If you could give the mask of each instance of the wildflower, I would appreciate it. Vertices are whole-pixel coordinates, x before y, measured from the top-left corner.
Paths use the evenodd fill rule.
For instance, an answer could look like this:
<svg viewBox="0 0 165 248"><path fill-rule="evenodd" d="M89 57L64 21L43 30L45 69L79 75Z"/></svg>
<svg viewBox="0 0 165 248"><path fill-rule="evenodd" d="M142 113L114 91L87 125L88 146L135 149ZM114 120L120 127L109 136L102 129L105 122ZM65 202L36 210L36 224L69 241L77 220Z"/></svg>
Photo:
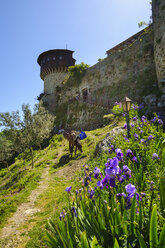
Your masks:
<svg viewBox="0 0 165 248"><path fill-rule="evenodd" d="M153 160L157 159L161 159L159 158L157 153L153 153L152 158Z"/></svg>
<svg viewBox="0 0 165 248"><path fill-rule="evenodd" d="M152 192L154 183L152 180L150 183L151 187L150 189Z"/></svg>
<svg viewBox="0 0 165 248"><path fill-rule="evenodd" d="M160 119L158 119L158 124L161 125L163 124L163 121Z"/></svg>
<svg viewBox="0 0 165 248"><path fill-rule="evenodd" d="M63 210L60 214L59 219L61 220L63 217L63 220L66 214L65 210Z"/></svg>
<svg viewBox="0 0 165 248"><path fill-rule="evenodd" d="M100 185L101 183L104 187L108 182L109 180L109 176L107 175L101 180ZM98 183L97 186L99 186Z"/></svg>
<svg viewBox="0 0 165 248"><path fill-rule="evenodd" d="M151 123L154 123L156 121L156 117L154 117L151 121Z"/></svg>
<svg viewBox="0 0 165 248"><path fill-rule="evenodd" d="M133 117L133 121L137 121L138 118L137 117Z"/></svg>
<svg viewBox="0 0 165 248"><path fill-rule="evenodd" d="M92 188L88 190L89 195L90 193L89 198L92 199L94 194L95 194L95 192Z"/></svg>
<svg viewBox="0 0 165 248"><path fill-rule="evenodd" d="M84 178L83 181L84 186L88 186L89 182L90 180L91 182L91 176L88 176Z"/></svg>
<svg viewBox="0 0 165 248"><path fill-rule="evenodd" d="M122 172L124 172L126 177L126 179L131 178L131 170L127 167L129 166L124 165L123 168Z"/></svg>
<svg viewBox="0 0 165 248"><path fill-rule="evenodd" d="M114 146L112 145L110 145L111 150L108 152L112 153L113 150L114 152Z"/></svg>
<svg viewBox="0 0 165 248"><path fill-rule="evenodd" d="M127 123L125 123L123 127L125 129L127 129Z"/></svg>
<svg viewBox="0 0 165 248"><path fill-rule="evenodd" d="M120 160L122 160L123 156L123 154L121 150L121 148L120 150L119 148L115 150L116 154L117 154L117 158Z"/></svg>
<svg viewBox="0 0 165 248"><path fill-rule="evenodd" d="M133 155L132 161L137 162L138 162L136 157L134 156Z"/></svg>
<svg viewBox="0 0 165 248"><path fill-rule="evenodd" d="M131 149L127 149L126 153L127 151L126 156L133 156L133 153Z"/></svg>
<svg viewBox="0 0 165 248"><path fill-rule="evenodd" d="M125 175L120 175L122 176L118 176L118 181L121 183L123 183L126 178L127 180L127 176Z"/></svg>
<svg viewBox="0 0 165 248"><path fill-rule="evenodd" d="M131 123L131 124L132 129L135 125Z"/></svg>
<svg viewBox="0 0 165 248"><path fill-rule="evenodd" d="M146 118L147 120L146 116L143 115L141 119L142 122L146 122Z"/></svg>
<svg viewBox="0 0 165 248"><path fill-rule="evenodd" d="M126 197L125 193L119 193L115 195L118 197L122 197L126 198Z"/></svg>
<svg viewBox="0 0 165 248"><path fill-rule="evenodd" d="M146 196L146 193L141 192L141 196L144 197Z"/></svg>
<svg viewBox="0 0 165 248"><path fill-rule="evenodd" d="M140 110L144 108L144 103L143 103L139 105L138 110Z"/></svg>
<svg viewBox="0 0 165 248"><path fill-rule="evenodd" d="M109 182L111 187L115 187L115 183L116 179L114 178L110 178Z"/></svg>
<svg viewBox="0 0 165 248"><path fill-rule="evenodd" d="M126 185L125 188L127 193L129 194L133 194L137 191L136 190L135 186L130 183L131 184Z"/></svg>
<svg viewBox="0 0 165 248"><path fill-rule="evenodd" d="M72 216L77 217L77 213L75 207L71 207Z"/></svg>
<svg viewBox="0 0 165 248"><path fill-rule="evenodd" d="M137 139L138 141L138 134L135 133L134 136L136 141Z"/></svg>
<svg viewBox="0 0 165 248"><path fill-rule="evenodd" d="M146 140L142 139L141 139L139 143L139 144L144 143L146 143Z"/></svg>
<svg viewBox="0 0 165 248"><path fill-rule="evenodd" d="M68 187L64 190L69 193L71 191L72 187L71 185L70 187Z"/></svg>
<svg viewBox="0 0 165 248"><path fill-rule="evenodd" d="M100 173L100 169L97 167L95 167L94 172L94 177L97 179Z"/></svg>
<svg viewBox="0 0 165 248"><path fill-rule="evenodd" d="M97 186L101 189L103 189L103 183L99 181L97 182Z"/></svg>
<svg viewBox="0 0 165 248"><path fill-rule="evenodd" d="M132 108L135 110L139 107L134 104L132 104Z"/></svg>
<svg viewBox="0 0 165 248"><path fill-rule="evenodd" d="M151 135L149 135L148 138L148 140L151 140L155 138Z"/></svg>

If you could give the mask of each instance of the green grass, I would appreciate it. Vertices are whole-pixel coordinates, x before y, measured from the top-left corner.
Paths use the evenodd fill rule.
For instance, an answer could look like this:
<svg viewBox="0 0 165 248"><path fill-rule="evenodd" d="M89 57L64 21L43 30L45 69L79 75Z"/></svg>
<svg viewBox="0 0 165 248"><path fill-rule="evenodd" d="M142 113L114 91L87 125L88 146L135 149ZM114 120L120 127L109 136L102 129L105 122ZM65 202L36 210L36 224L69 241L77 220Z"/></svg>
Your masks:
<svg viewBox="0 0 165 248"><path fill-rule="evenodd" d="M49 172L50 174L50 179L48 188L38 199L35 207L41 209L41 212L36 214L33 220L29 220L29 224L18 227L25 231L22 234L24 245L27 243L26 247L44 247L44 236L45 226L49 217L58 218L61 209L66 206L66 199L65 188L71 184L73 188L76 188L79 178L79 174L76 174L72 180L72 182L65 178L60 178L55 175L62 168L78 163L85 163L90 159L96 155L94 153L96 144L105 137L107 133L113 128L113 125L110 125L91 131L86 132L87 138L81 141L83 148L83 153L76 156L74 154L72 158L69 157L68 142L60 135L54 136L50 141L48 147L42 150L34 152L34 157L35 165L33 169L31 167L31 162L28 160L24 162L19 154L15 163L10 166L10 171L8 174L7 169L0 170L0 229L4 226L7 220L22 202L25 202L30 194L37 186L43 170L45 166L49 164L50 168Z"/></svg>

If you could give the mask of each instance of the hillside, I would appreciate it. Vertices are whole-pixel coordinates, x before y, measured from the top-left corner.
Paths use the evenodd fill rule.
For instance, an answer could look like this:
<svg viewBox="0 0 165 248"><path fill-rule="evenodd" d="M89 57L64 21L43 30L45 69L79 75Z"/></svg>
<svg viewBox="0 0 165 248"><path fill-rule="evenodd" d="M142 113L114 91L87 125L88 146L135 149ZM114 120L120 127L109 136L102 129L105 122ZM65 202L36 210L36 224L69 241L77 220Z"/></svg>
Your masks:
<svg viewBox="0 0 165 248"><path fill-rule="evenodd" d="M106 126L103 128L87 132L87 138L82 141L83 149L83 153L78 155L77 157L70 158L68 151L68 142L64 139L62 135L55 135L49 142L49 146L43 150L35 151L34 159L35 165L32 170L30 160L23 161L21 153L17 158L15 163L10 166L10 171L8 174L7 169L0 170L0 209L1 215L0 219L1 237L1 247L42 247L43 236L46 223L49 217L56 215L56 212L59 212L62 207L66 205L66 197L64 193L66 186L71 183L75 185L78 183L79 173L81 169L82 165L86 164L90 157L92 157L97 143L104 138L107 133L113 128L113 124ZM116 124L118 121L114 120ZM41 235L41 229L43 230Z"/></svg>
<svg viewBox="0 0 165 248"><path fill-rule="evenodd" d="M133 104L130 112L131 130L129 140L126 133L125 116L121 116L122 110L117 104L114 109L119 117L106 116L110 123L102 128L86 132L87 138L81 141L83 146L83 153L69 158L67 141L60 135L53 136L46 148L34 152L34 169L31 168L31 163L28 159L23 162L20 154L17 158L15 163L10 166L8 173L6 169L1 170L1 243L1 247L24 247L29 248L38 247L85 247L89 248L128 247L165 247L165 199L164 195L165 151L164 145L165 137L162 127L163 122L155 115L151 116L149 121L144 114L144 109L140 110Z"/></svg>

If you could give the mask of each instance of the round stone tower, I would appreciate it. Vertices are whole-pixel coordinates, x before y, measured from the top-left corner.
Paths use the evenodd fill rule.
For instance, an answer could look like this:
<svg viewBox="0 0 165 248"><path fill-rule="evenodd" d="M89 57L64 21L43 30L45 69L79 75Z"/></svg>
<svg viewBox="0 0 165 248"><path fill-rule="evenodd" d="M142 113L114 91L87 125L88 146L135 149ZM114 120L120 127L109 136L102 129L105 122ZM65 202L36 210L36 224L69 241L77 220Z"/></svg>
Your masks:
<svg viewBox="0 0 165 248"><path fill-rule="evenodd" d="M153 19L154 37L154 52L155 60L157 75L159 86L161 89L164 88L165 84L165 0L153 0L152 3L152 15Z"/></svg>
<svg viewBox="0 0 165 248"><path fill-rule="evenodd" d="M71 66L75 65L75 61L77 61L73 58L72 57L73 51L65 49L56 49L54 50L50 50L46 51L39 55L37 61L40 66L40 76L41 78L44 82L44 90L43 94L40 95L39 100L42 99L45 104L49 109L49 110L53 111L58 101L58 94L59 90L62 86L61 84L64 80L67 74L67 70L69 66Z"/></svg>

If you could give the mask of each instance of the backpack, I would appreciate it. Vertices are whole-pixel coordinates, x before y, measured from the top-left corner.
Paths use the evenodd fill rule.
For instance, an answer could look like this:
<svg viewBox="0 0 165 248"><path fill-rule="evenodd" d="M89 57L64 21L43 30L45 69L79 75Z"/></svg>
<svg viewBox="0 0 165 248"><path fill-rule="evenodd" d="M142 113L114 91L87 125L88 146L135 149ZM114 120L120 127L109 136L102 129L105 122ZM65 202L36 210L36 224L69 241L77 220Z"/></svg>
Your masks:
<svg viewBox="0 0 165 248"><path fill-rule="evenodd" d="M86 133L82 131L79 136L80 136L80 138L81 140L86 138L87 137Z"/></svg>

